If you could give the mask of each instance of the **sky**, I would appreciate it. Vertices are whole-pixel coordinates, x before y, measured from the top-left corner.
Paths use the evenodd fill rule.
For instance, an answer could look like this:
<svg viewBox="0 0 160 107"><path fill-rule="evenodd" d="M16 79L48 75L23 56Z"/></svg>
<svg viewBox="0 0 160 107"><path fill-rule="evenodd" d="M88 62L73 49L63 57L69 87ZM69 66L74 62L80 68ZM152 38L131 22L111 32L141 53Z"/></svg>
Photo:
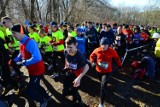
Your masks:
<svg viewBox="0 0 160 107"><path fill-rule="evenodd" d="M135 6L140 7L148 6L146 5L148 4L150 0L112 0L111 3L112 5L118 7L116 6L120 7L118 6L123 7L124 6L125 8L126 6L129 7L127 6L132 7L134 6L135 8Z"/></svg>

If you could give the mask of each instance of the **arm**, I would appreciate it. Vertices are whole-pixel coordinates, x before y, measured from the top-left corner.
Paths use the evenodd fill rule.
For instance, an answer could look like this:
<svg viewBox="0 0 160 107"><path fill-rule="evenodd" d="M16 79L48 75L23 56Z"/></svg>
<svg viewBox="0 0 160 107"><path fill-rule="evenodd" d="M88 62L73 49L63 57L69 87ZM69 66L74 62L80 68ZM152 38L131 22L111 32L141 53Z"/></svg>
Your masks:
<svg viewBox="0 0 160 107"><path fill-rule="evenodd" d="M96 51L95 49L91 54L90 56L90 60L91 64L93 62L95 62L96 54L95 50Z"/></svg>
<svg viewBox="0 0 160 107"><path fill-rule="evenodd" d="M14 58L15 63L16 62L21 61L22 57L20 53L16 58Z"/></svg>
<svg viewBox="0 0 160 107"><path fill-rule="evenodd" d="M37 43L33 40L30 40L27 45L26 48L28 52L30 52L32 57L30 59L26 60L25 64L24 65L28 66L29 65L39 62L42 58L39 50L38 47Z"/></svg>
<svg viewBox="0 0 160 107"><path fill-rule="evenodd" d="M123 66L122 65L120 58L115 50L111 50L114 52L112 52L113 56L113 58L119 67Z"/></svg>
<svg viewBox="0 0 160 107"><path fill-rule="evenodd" d="M59 32L58 37L59 41L57 42L53 42L52 45L55 46L59 45L64 44L64 37L62 32Z"/></svg>
<svg viewBox="0 0 160 107"><path fill-rule="evenodd" d="M89 67L87 63L84 67L84 69L82 73L73 81L74 85L72 86L76 87L80 86L80 82L82 77L86 74L89 69Z"/></svg>
<svg viewBox="0 0 160 107"><path fill-rule="evenodd" d="M53 46L55 46L59 45L64 44L64 40L63 39L61 40L57 41L59 42L52 43Z"/></svg>

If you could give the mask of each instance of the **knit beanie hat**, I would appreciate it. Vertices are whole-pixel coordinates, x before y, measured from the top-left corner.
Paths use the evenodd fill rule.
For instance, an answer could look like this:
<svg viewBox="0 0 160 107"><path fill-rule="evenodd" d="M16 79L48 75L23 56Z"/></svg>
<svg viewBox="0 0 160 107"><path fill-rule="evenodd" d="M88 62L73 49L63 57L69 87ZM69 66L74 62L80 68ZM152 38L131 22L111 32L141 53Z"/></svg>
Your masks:
<svg viewBox="0 0 160 107"><path fill-rule="evenodd" d="M17 25L13 25L13 28L12 26L11 31L13 31L23 34L25 34L25 30L23 26L20 24L15 24Z"/></svg>

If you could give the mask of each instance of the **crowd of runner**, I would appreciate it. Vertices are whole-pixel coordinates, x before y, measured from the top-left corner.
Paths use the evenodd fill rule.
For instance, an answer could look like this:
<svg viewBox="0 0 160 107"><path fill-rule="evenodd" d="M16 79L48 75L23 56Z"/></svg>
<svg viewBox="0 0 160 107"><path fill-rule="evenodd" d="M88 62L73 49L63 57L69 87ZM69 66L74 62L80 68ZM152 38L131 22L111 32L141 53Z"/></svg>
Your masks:
<svg viewBox="0 0 160 107"><path fill-rule="evenodd" d="M147 26L137 25L120 24L114 23L112 26L108 23L96 23L88 21L83 23L73 24L65 22L58 23L54 21L47 24L27 21L22 24L13 24L11 18L6 16L1 19L0 26L0 74L1 78L0 82L1 94L3 93L3 87L7 88L12 85L16 90L22 89L20 88L25 87L19 82L23 80L24 73L20 71L21 66L25 66L28 70L30 80L24 92L32 99L37 101L40 103L40 107L47 107L47 102L51 100L51 96L49 96L39 83L46 71L52 71L52 75L49 76L56 81L58 77L64 76L63 89L62 94L64 98L69 95L73 95L73 103L79 103L79 106L83 106L83 102L80 95L78 91L81 82L81 78L86 74L90 67L95 67L95 71L97 71L98 77L101 83L100 100L98 107L104 107L104 103L107 93L107 84L113 70L113 65L120 69L124 66L126 59L127 52L133 50L128 56L134 60L135 56L138 57L142 56L141 60L138 63L141 70L143 69L143 76L151 80L160 80L160 67L159 69L160 61L160 28ZM64 68L58 70L58 64L59 60L63 65L64 63ZM16 74L17 81L13 81L11 77ZM4 99L5 95L0 98ZM136 64L134 62L133 66ZM45 70L45 65L47 67ZM65 103L65 101L61 103Z"/></svg>

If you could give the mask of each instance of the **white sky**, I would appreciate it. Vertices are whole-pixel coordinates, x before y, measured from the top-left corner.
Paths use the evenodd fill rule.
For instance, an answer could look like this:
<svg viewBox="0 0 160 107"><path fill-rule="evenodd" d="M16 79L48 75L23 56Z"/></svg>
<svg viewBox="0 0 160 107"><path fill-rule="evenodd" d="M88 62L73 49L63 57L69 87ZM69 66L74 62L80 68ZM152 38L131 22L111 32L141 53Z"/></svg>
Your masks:
<svg viewBox="0 0 160 107"><path fill-rule="evenodd" d="M127 6L131 7L134 6L135 8L135 6L139 7L143 7L148 5L150 0L112 0L111 3L112 5L117 7L118 6L123 7L121 6L127 7L125 6L129 7ZM153 0L151 0L151 1L152 1Z"/></svg>

